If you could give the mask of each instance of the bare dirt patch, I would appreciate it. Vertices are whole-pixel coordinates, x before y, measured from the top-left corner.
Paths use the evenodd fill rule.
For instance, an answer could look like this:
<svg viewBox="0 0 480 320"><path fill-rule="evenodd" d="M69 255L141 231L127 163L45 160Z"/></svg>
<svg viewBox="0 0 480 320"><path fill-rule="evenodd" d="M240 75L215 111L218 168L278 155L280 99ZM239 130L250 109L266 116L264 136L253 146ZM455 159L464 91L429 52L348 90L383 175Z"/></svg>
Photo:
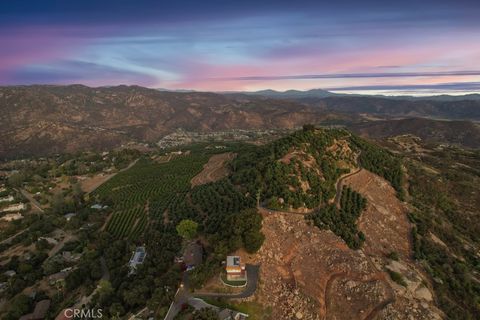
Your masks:
<svg viewBox="0 0 480 320"><path fill-rule="evenodd" d="M365 234L366 238L364 250L368 255L385 255L393 251L397 252L404 257L409 257L411 254L411 226L407 217L407 206L396 197L396 192L387 181L376 175L366 170L362 170L356 174L345 178L344 183L367 198L367 208L362 214L358 222L359 229Z"/></svg>
<svg viewBox="0 0 480 320"><path fill-rule="evenodd" d="M212 156L209 160L204 166L202 171L194 177L192 178L191 183L192 187L216 181L228 175L228 168L226 167L226 163L231 160L235 157L234 153L229 152L227 153L217 154Z"/></svg>
<svg viewBox="0 0 480 320"><path fill-rule="evenodd" d="M112 177L115 174L109 174L101 173L90 177L86 177L85 179L81 180L80 181L82 190L87 193L90 193Z"/></svg>
<svg viewBox="0 0 480 320"><path fill-rule="evenodd" d="M406 205L396 198L394 189L383 179L363 169L359 172L345 178L344 184L350 186L368 199L368 205L359 220L359 229L363 231L367 239L363 248L355 251L348 248L343 240L330 231L322 230L308 224L302 215L259 209L264 217L262 230L266 237L264 244L256 255L244 257L248 263L261 263L260 276L260 285L253 299L272 309L271 319L439 319L442 313L435 307L431 288L428 278L420 267L411 258L410 225L406 215L407 211ZM400 273L406 285L405 287L393 281L389 275L388 270ZM388 258L387 254L396 251L400 258L398 262Z"/></svg>
<svg viewBox="0 0 480 320"><path fill-rule="evenodd" d="M296 319L299 315L303 319L336 319L345 314L345 309L338 300L327 298L338 294L345 295L343 291L338 291L337 281L351 281L367 282L356 292L349 293L351 297L351 312L345 317L360 318L362 313L367 314L378 305L388 300L388 283L383 279L383 275L376 270L361 251L350 250L341 239L329 231L321 230L313 226L309 226L302 215L273 213L264 217L263 230L266 236L266 241L257 255L253 258L253 262L261 263L261 285L256 297L260 302L272 307L272 318L285 319ZM382 288L375 291L375 296L366 297L362 287L371 291L371 287ZM368 285L369 281L374 285Z"/></svg>

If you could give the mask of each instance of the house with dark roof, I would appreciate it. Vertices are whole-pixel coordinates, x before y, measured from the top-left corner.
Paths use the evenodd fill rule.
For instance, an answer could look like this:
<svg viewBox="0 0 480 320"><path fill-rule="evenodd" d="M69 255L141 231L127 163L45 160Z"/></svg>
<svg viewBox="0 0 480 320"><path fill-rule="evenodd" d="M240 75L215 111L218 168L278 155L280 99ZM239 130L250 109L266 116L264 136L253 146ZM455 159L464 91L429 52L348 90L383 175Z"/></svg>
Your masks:
<svg viewBox="0 0 480 320"><path fill-rule="evenodd" d="M23 315L23 316L18 319L20 320L44 320L50 306L50 300L46 299L44 300L40 301L36 304L33 312L29 314Z"/></svg>

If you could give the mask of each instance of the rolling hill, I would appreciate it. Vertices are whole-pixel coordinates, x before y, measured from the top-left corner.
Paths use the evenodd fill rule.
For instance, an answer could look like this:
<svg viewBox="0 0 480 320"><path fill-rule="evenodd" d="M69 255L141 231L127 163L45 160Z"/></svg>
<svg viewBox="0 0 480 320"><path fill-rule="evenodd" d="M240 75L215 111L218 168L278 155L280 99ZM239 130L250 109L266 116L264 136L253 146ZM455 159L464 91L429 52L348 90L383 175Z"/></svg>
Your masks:
<svg viewBox="0 0 480 320"><path fill-rule="evenodd" d="M385 120L365 122L349 125L349 129L363 136L373 138L386 138L399 135L412 134L427 142L456 144L465 147L478 148L480 145L480 125L467 121L443 121L420 118L406 118L408 119L390 120Z"/></svg>
<svg viewBox="0 0 480 320"><path fill-rule="evenodd" d="M308 122L317 122L333 117L317 108L301 105L295 102L243 96L234 98L212 93L182 92L166 92L135 86L125 86L94 88L78 85L69 86L24 86L0 88L0 133L3 138L0 143L0 157L18 157L32 155L41 155L90 149L100 150L117 146L130 141L153 142L179 128L191 131L211 131L232 129L273 128L293 128Z"/></svg>
<svg viewBox="0 0 480 320"><path fill-rule="evenodd" d="M81 85L59 86L36 85L24 86L0 87L0 133L3 138L0 142L0 158L7 158L91 150L105 150L131 142L153 143L179 128L189 131L208 132L235 129L260 129L295 128L307 123L341 123L350 124L365 120L365 114L386 119L404 117L420 117L480 120L480 101L468 100L457 101L399 100L375 97L353 96L332 96L325 91L306 92L288 91L274 99L263 95L272 95L271 91L258 92L254 95L239 93L222 94L199 92L169 92L135 86L122 86L93 88ZM353 130L374 136L382 136L397 132L421 129L417 136L433 136L432 141L455 143L474 147L478 146L478 128L469 122L451 123L415 120L393 121L391 126L386 122L354 124ZM286 99L292 95L297 98Z"/></svg>

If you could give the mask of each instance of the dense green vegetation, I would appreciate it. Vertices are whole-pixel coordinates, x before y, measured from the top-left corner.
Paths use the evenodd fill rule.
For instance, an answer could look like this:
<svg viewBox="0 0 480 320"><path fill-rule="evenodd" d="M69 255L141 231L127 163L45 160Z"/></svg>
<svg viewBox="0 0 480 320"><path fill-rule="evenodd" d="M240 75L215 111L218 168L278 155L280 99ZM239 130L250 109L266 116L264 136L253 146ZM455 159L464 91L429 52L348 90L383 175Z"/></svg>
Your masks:
<svg viewBox="0 0 480 320"><path fill-rule="evenodd" d="M90 294L99 286L92 299L92 306L104 309L106 318L118 317L147 305L160 318L165 314L182 277L182 267L173 261L181 255L186 242L194 240L202 244L204 250L203 263L188 273L191 288L199 287L221 270L225 256L242 247L251 254L260 248L264 240L261 230L262 218L255 209L258 203L283 210L304 207L317 209L310 217L318 227L330 229L345 240L351 248L359 248L364 240L363 234L357 230L355 222L365 206L365 199L349 188L343 189L339 203L340 208L327 204L335 195L335 183L340 176L356 165L354 156L360 152L368 156L371 166L380 165L388 178L387 167L400 164L388 153L363 150L370 148L360 143L351 144L352 135L348 131L337 129L317 129L306 125L303 130L263 146L245 145L229 145L220 150L199 144L189 148L191 154L175 156L166 163L149 154L142 156L130 169L120 172L98 188L86 200L78 188L78 181L69 178L69 187L49 200L52 206L47 215L60 219L53 225L36 218L29 222L30 232L16 236L12 243L33 241L40 252L47 253L51 246L45 241L37 241L39 235L50 233L61 224L63 230L76 230L77 240L67 243L64 249L81 254L81 259L73 264L42 256L36 257L12 280L16 282L9 293L10 298L45 275L52 275L67 267L73 267L53 300L53 314L72 304L72 300L80 294ZM124 151L117 162L114 152L100 160L97 155L82 155L81 160L69 159L47 161L46 170L39 178L29 173L26 181L43 192L51 187L47 180L62 174L78 174L111 168L114 162L116 169L126 166L140 155L136 152ZM191 188L190 181L201 169L213 153L235 151L238 156L230 165L231 175L218 181ZM144 263L132 273L127 264L135 246L146 246L147 255ZM71 210L78 214L66 224L61 214ZM109 206L106 210L99 211L89 208L94 202ZM5 268L20 268L21 261L13 259ZM110 276L109 281L100 280L107 270ZM11 229L10 234L24 226L22 222L16 222L19 228ZM92 164L102 161L106 164L96 168ZM27 307L26 301L19 299L22 309ZM105 229L100 229L107 218L111 214ZM32 307L34 301L28 300L28 308ZM24 177L15 183L22 185ZM41 234L35 231L41 227Z"/></svg>
<svg viewBox="0 0 480 320"><path fill-rule="evenodd" d="M402 286L407 287L407 284L400 273L387 269L387 271L391 279L398 284Z"/></svg>
<svg viewBox="0 0 480 320"><path fill-rule="evenodd" d="M203 165L209 158L205 155L185 156L175 158L167 163L157 163L147 159L140 159L131 169L119 173L115 178L108 181L97 189L93 196L104 204L109 204L115 210L108 226L108 231L119 237L129 236L133 239L137 239L144 229L149 216L154 217L160 217L175 197L182 199L184 194L190 190L190 180L201 170Z"/></svg>
<svg viewBox="0 0 480 320"><path fill-rule="evenodd" d="M391 183L391 184L396 191L400 199L404 199L403 181L402 160L387 150L375 144L369 142L356 136L352 136L352 141L361 151L358 159L360 166L384 178Z"/></svg>
<svg viewBox="0 0 480 320"><path fill-rule="evenodd" d="M480 202L478 186L480 182L480 153L451 148L439 150L422 157L420 163L416 160L410 160L408 166L411 201L417 209L409 215L415 226L413 230L414 248L414 255L417 260L421 261L432 278L438 304L450 319L480 319L480 283L477 278L480 271L480 259L476 251L480 243L480 223L478 217L478 209ZM445 245L434 240L432 235L441 240Z"/></svg>
<svg viewBox="0 0 480 320"><path fill-rule="evenodd" d="M365 240L364 234L356 228L356 221L366 206L366 199L359 194L348 187L343 187L343 188L340 200L340 208L339 210L335 204L331 204L318 209L313 213L305 217L312 220L316 226L322 229L329 229L342 238L351 249L359 249Z"/></svg>
<svg viewBox="0 0 480 320"><path fill-rule="evenodd" d="M236 184L242 185L245 191L256 196L258 201L265 203L273 209L286 209L303 207L314 208L324 203L335 195L335 181L343 174L350 170L340 168L338 164L339 159L351 164L353 160L351 155L341 155L326 149L334 144L336 140L349 139L350 135L347 131L338 129L324 130L305 126L304 130L299 131L261 147L256 148L241 154L235 159L232 165L234 171L232 180ZM287 160L279 161L293 151L296 155ZM302 184L308 186L308 188L302 188Z"/></svg>
<svg viewBox="0 0 480 320"><path fill-rule="evenodd" d="M109 315L122 314L143 305L148 301L149 307L164 315L182 275L180 267L174 263L175 257L181 255L182 238L191 239L198 235L202 237L205 248L205 261L190 274L190 285L197 288L218 271L226 255L243 246L248 252L254 252L260 248L264 238L260 231L262 218L255 209L255 199L242 193L228 178L191 188L190 181L200 170L214 151L208 151L203 148L198 148L189 155L176 157L166 163L157 163L147 159L141 159L130 169L119 174L97 189L94 196L103 204L108 204L115 210L107 229L109 234L96 241L106 257L111 276L112 293L108 296L98 300L97 304L107 310ZM131 243L145 244L147 251L147 258L134 275L126 278L127 270L128 248ZM140 223L134 222L145 216L148 221L142 231L135 231ZM114 245L107 245L111 241Z"/></svg>

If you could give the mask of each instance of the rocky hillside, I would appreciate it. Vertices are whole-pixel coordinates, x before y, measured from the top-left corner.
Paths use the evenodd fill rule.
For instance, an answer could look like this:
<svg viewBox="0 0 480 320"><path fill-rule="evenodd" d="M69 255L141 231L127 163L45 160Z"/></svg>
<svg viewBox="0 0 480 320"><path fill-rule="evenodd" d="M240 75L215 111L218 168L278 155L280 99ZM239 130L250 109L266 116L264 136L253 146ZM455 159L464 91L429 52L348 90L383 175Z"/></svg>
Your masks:
<svg viewBox="0 0 480 320"><path fill-rule="evenodd" d="M18 157L26 155L40 155L61 152L72 152L84 149L100 149L113 147L131 141L155 142L161 137L180 127L190 131L204 131L223 130L235 128L292 128L308 122L318 122L326 119L330 116L317 108L300 105L295 102L284 101L244 96L232 97L211 93L181 92L166 92L134 86L125 86L94 88L78 85L69 86L24 86L0 88L0 133L2 137L0 144L0 157Z"/></svg>
<svg viewBox="0 0 480 320"><path fill-rule="evenodd" d="M456 144L465 147L476 148L480 147L480 125L467 121L447 121L433 120L422 118L407 118L409 119L373 121L358 123L349 126L349 129L363 136L374 138L386 138L401 135L412 134L427 142Z"/></svg>
<svg viewBox="0 0 480 320"><path fill-rule="evenodd" d="M258 209L263 216L262 231L266 239L257 254L239 253L252 263L261 265L259 288L252 299L271 310L271 319L439 319L444 315L436 306L431 281L420 264L412 258L413 246L411 242L412 225L408 219L409 206L400 200L403 177L400 159L389 152L344 130L336 129L315 129L306 125L303 130L246 153L239 154L232 164L234 171L231 180L243 188L242 193L256 195L259 203Z"/></svg>

